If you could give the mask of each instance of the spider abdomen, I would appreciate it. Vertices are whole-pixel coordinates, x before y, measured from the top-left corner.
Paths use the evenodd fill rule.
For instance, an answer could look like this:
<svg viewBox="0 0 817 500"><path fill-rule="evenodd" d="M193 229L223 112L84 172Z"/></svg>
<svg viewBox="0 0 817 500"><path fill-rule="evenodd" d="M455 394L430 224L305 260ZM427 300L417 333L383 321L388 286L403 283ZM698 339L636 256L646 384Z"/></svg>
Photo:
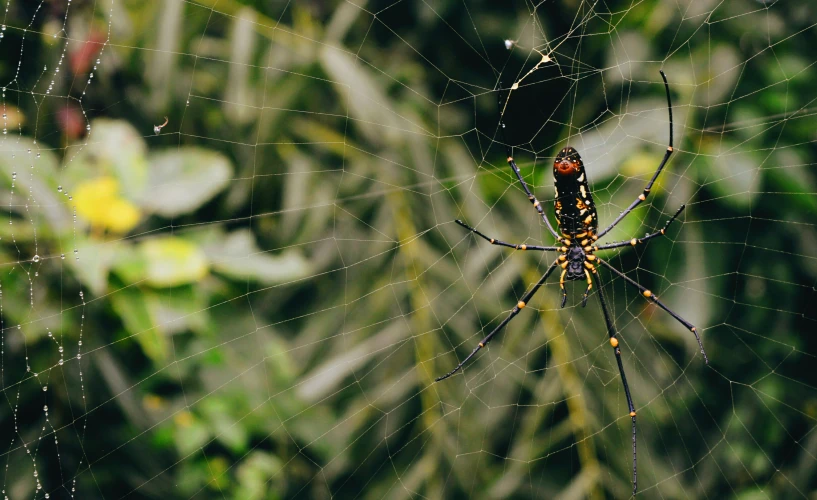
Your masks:
<svg viewBox="0 0 817 500"><path fill-rule="evenodd" d="M582 159L577 151L572 147L566 147L559 152L555 158L553 170L556 191L555 204L555 213L560 230L564 236L572 239L590 237L596 234L598 230L597 212L593 200Z"/></svg>

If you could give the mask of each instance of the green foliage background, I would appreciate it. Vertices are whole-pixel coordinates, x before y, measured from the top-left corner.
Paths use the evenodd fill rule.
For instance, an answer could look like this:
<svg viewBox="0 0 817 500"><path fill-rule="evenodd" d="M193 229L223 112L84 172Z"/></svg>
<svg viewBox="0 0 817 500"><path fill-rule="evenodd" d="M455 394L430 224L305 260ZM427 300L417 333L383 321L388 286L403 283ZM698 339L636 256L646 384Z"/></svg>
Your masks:
<svg viewBox="0 0 817 500"><path fill-rule="evenodd" d="M630 420L596 301L577 309L579 290L561 311L553 283L467 370L441 385L432 380L455 365L543 271L547 257L488 249L450 222L460 217L505 240L552 244L508 171L496 124L497 81L509 86L539 61L544 45L579 27L555 52L555 61L530 76L508 102L509 139L526 178L546 200L551 188L548 158L570 137L585 155L603 222L612 220L638 193L665 150L667 121L658 69L666 70L674 96L676 150L653 199L615 230L610 240L626 239L657 227L684 202L688 207L667 238L608 258L699 326L712 364L705 366L691 335L617 281L605 276L638 412L640 497L782 498L817 495L817 381L814 373L817 265L814 91L817 8L805 2L713 1L559 2L415 1L392 2L74 1L68 11L62 2L10 3L0 61L7 126L0 153L0 175L11 224L2 224L2 437L5 494L12 498L159 498L581 498L628 497L630 490ZM170 123L156 136L152 130L166 115ZM507 37L519 41L512 52L503 47Z"/></svg>

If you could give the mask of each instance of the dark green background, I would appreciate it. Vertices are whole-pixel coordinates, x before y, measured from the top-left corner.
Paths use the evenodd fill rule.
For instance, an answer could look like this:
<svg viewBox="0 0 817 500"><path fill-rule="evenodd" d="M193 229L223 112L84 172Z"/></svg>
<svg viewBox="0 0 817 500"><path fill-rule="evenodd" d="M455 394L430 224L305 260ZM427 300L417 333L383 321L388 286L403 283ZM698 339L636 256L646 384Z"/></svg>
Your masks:
<svg viewBox="0 0 817 500"><path fill-rule="evenodd" d="M602 224L611 221L640 191L665 151L668 127L659 68L668 75L674 102L675 152L650 199L611 233L610 242L652 232L684 203L688 208L664 238L607 257L699 327L711 362L706 367L689 332L604 271L601 276L611 303L638 414L639 488L645 498L791 498L815 496L817 238L814 154L816 8L804 2L729 1L549 2L429 1L375 2L101 1L11 2L0 47L4 102L13 123L2 143L0 204L7 205L10 224L0 223L3 345L0 438L6 495L16 498L114 498L620 498L631 492L630 425L624 396L596 298L577 308L583 285L570 286L568 307L561 311L555 277L514 322L459 375L438 385L432 379L454 367L538 277L552 257L504 251L469 236L451 221L460 218L505 241L553 244L509 172L497 127L497 89L519 81L547 52L555 60L529 75L507 101L507 139L526 178L550 210L553 154L568 143L583 152ZM117 178L121 197L140 209L138 225L119 232L74 212L83 182L102 177ZM170 122L157 136L152 129L167 116ZM117 212L99 204L99 218Z"/></svg>

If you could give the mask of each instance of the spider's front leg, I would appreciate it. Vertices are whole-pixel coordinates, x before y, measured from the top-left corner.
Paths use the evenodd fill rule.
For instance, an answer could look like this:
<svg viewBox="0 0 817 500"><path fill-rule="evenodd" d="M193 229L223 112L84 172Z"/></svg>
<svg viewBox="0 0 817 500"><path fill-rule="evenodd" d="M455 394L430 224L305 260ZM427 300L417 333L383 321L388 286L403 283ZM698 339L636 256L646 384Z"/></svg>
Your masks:
<svg viewBox="0 0 817 500"><path fill-rule="evenodd" d="M612 243L595 247L596 250L603 250L629 246L636 246L637 244L641 244L657 236L665 235L666 231L672 223L681 213L685 209L685 205L682 205L676 212L659 231L647 235L641 238L632 238L631 240Z"/></svg>
<svg viewBox="0 0 817 500"><path fill-rule="evenodd" d="M454 220L457 224L472 232L493 245L502 246L519 250L544 251L560 251L561 247L551 246L543 246L508 243L488 236L484 234L460 220Z"/></svg>
<svg viewBox="0 0 817 500"><path fill-rule="evenodd" d="M597 234L599 238L603 237L634 209L641 203L645 201L658 177L662 171L674 150L673 147L673 128L672 105L669 87L666 77L663 71L659 71L663 80L665 88L669 117L669 144L666 150L663 158L655 172L650 180L646 185L641 194L606 228Z"/></svg>

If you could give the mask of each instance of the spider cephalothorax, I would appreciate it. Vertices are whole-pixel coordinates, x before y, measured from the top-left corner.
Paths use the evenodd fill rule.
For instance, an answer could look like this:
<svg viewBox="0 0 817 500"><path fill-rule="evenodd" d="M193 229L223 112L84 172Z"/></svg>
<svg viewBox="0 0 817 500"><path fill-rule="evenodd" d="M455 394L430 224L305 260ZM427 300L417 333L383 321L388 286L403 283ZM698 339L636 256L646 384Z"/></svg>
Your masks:
<svg viewBox="0 0 817 500"><path fill-rule="evenodd" d="M660 230L640 238L600 245L595 242L604 236L635 208L647 198L653 185L673 152L673 134L672 107L668 82L662 70L669 114L669 144L659 165L652 177L638 196L615 220L602 231L598 231L598 219L583 162L578 152L573 147L565 147L556 155L553 166L555 190L555 214L559 232L553 228L539 201L529 189L507 146L507 160L525 193L551 234L558 241L558 246L544 246L509 243L489 237L460 220L455 222L492 244L525 251L559 252L559 256L532 287L519 299L506 318L495 327L453 370L435 380L440 381L455 374L523 309L557 267L562 269L560 280L563 308L566 302L565 281L587 279L587 285L582 302L582 307L586 304L593 282L592 275L600 283L596 265L600 265L639 290L644 297L665 311L694 334L704 359L708 364L708 359L700 338L695 327L661 302L656 295L625 274L595 255L597 251L637 245L664 234L671 223L678 217L685 207L681 206ZM637 490L636 445L636 411L625 374L617 333L600 284L597 293L608 333L609 341L615 355L632 422L633 466L633 495ZM500 109L504 111L505 107L500 97ZM501 121L499 129L504 131L505 124Z"/></svg>

